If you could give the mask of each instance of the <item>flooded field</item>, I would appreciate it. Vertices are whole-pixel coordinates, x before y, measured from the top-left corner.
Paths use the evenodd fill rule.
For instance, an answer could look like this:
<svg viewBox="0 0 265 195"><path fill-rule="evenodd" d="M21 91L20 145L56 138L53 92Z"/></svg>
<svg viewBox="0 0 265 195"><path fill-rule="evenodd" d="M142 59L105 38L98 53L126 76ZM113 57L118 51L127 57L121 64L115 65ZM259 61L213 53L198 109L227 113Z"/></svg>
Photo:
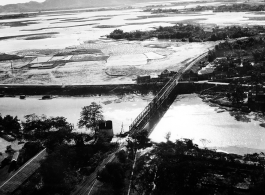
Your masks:
<svg viewBox="0 0 265 195"><path fill-rule="evenodd" d="M226 111L222 112L218 111L218 107L213 107L201 100L196 94L192 95L179 95L167 112L155 128L153 132L150 136L151 139L156 142L166 141L165 136L170 131L171 135L170 141L175 141L176 139L187 138L192 140L201 147L205 147L214 148L222 151L240 154L251 153L265 151L265 128L261 127L260 124L265 121L265 118L259 118L253 113L248 114L233 112L228 112Z"/></svg>

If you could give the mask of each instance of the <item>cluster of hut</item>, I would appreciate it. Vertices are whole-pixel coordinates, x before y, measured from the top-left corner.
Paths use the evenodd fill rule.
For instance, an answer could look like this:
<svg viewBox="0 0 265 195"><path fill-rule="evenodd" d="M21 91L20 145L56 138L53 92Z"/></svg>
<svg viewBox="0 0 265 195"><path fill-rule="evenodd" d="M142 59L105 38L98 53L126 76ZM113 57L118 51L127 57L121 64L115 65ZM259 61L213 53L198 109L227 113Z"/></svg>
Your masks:
<svg viewBox="0 0 265 195"><path fill-rule="evenodd" d="M141 84L158 83L164 83L170 80L177 72L173 71L170 71L166 69L167 70L165 70L159 75L155 74L149 75L141 75L137 76L136 82L138 83L136 84Z"/></svg>

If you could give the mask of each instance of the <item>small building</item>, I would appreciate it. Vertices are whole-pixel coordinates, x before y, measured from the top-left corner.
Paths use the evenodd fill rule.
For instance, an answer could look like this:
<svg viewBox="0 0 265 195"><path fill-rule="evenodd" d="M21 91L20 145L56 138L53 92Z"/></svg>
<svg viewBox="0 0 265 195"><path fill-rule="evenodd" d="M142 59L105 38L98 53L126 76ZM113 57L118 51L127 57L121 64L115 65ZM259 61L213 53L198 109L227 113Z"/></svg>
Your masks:
<svg viewBox="0 0 265 195"><path fill-rule="evenodd" d="M198 81L198 75L196 71L192 70L189 70L187 71L182 75L181 80L186 81Z"/></svg>
<svg viewBox="0 0 265 195"><path fill-rule="evenodd" d="M198 70L201 68L198 66L194 66L192 67L183 74L180 80L185 81L198 81Z"/></svg>
<svg viewBox="0 0 265 195"><path fill-rule="evenodd" d="M161 78L167 78L172 77L178 72L173 71L170 71L166 69L158 76Z"/></svg>
<svg viewBox="0 0 265 195"><path fill-rule="evenodd" d="M112 139L114 135L113 129L113 125L111 120L107 120L109 121L103 121L100 123L99 124L99 132L98 130L99 134L98 137L100 141L106 142L110 142Z"/></svg>
<svg viewBox="0 0 265 195"><path fill-rule="evenodd" d="M257 86L257 88L253 90L250 90L248 93L248 103L249 107L250 107L255 110L260 110L265 111L265 94L262 86Z"/></svg>
<svg viewBox="0 0 265 195"><path fill-rule="evenodd" d="M136 78L137 84L148 83L149 83L151 79L150 75L141 75L136 77L138 78L137 79Z"/></svg>

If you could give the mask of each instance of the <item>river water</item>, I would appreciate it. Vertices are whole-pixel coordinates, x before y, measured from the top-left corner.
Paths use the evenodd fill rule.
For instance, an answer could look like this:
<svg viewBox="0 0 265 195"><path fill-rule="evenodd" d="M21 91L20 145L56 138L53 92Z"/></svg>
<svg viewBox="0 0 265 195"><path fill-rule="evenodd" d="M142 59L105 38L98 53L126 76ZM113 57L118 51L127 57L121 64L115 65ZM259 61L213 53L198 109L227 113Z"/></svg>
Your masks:
<svg viewBox="0 0 265 195"><path fill-rule="evenodd" d="M36 49L62 49L69 46L78 45L90 40L99 40L101 36L107 35L115 29L119 28L125 31L140 30L149 30L159 26L172 26L177 22L189 20L195 20L199 23L210 25L214 24L221 25L239 24L248 25L265 24L265 20L248 20L252 17L264 17L264 13L257 16L253 13L240 12L218 13L205 12L193 14L174 14L163 17L156 17L149 12L143 12L144 7L138 7L134 9L116 10L92 12L82 11L69 14L61 13L44 13L28 18L2 20L3 25L0 26L0 31L1 37L8 36L15 36L45 33L59 33L45 38L27 40L32 36L1 40L1 45L0 52L14 52L19 50ZM201 146L206 146L229 152L242 153L257 151L263 151L265 148L265 129L259 126L261 122L254 120L253 114L242 116L240 114L225 112L217 113L216 109L203 102L200 98L195 95L189 95L187 96L179 96L159 123L151 135L152 140L159 142L165 140L165 134L170 131L172 140L180 138L187 138L192 139ZM25 115L35 113L39 115L44 114L48 116L62 116L66 117L68 121L76 126L82 106L88 106L93 100L98 103L102 103L104 115L107 120L112 120L114 124L114 132L119 133L123 124L124 130L128 130L129 125L151 100L152 96L144 96L130 95L125 98L118 100L122 97L111 96L97 97L61 97L51 100L41 101L39 97L30 97L25 100L21 100L18 98L0 98L0 112L3 116L8 114L15 116L22 120ZM0 152L2 152L9 143L0 139ZM181 7L177 7L172 4L171 8L183 9ZM112 100L110 104L103 104L103 102Z"/></svg>
<svg viewBox="0 0 265 195"><path fill-rule="evenodd" d="M186 138L191 139L201 147L208 147L217 149L221 151L236 153L241 154L265 151L265 128L260 126L261 122L253 113L245 114L234 113L226 111L219 113L217 107L213 107L202 101L197 95L179 95L164 116L157 125L150 137L153 141L158 142L166 141L165 137L166 133L171 132L171 140L174 141L177 139ZM38 115L44 114L47 116L63 116L77 128L77 124L80 114L81 108L88 105L93 101L102 105L105 119L113 121L114 133L119 133L123 124L124 131L128 131L129 125L152 99L153 95L150 94L145 96L133 94L122 97L118 96L104 96L82 97L60 97L50 100L40 100L41 97L29 97L25 100L20 100L18 97L14 98L0 98L0 113L4 116L8 114L18 117L21 121L25 115L34 113ZM4 151L6 146L11 144L0 139L0 152Z"/></svg>
<svg viewBox="0 0 265 195"><path fill-rule="evenodd" d="M187 138L192 140L201 147L207 147L216 149L220 151L242 154L265 151L265 128L261 127L262 119L258 117L253 113L245 114L234 112L217 112L219 111L218 107L213 107L203 101L197 95L193 94L194 95L179 95L154 130L150 137L152 140L157 142L166 141L165 137L168 132L171 132L170 140L175 141L176 139Z"/></svg>
<svg viewBox="0 0 265 195"><path fill-rule="evenodd" d="M80 114L82 107L90 105L92 101L98 103L102 106L103 113L105 120L112 120L114 133L120 133L122 126L123 126L124 131L128 131L129 126L132 122L137 116L151 100L153 96L152 94L147 95L143 96L139 95L131 94L123 97L119 96L103 96L81 97L60 97L50 100L40 100L41 96L28 97L24 100L20 100L18 97L12 98L0 98L0 112L2 116L9 115L16 116L23 121L25 115L32 114L42 115L43 114L49 117L54 116L52 117L61 116L66 117L68 122L72 123L77 130L77 121L80 117ZM11 144L0 138L0 152L4 152L7 145ZM77 131L85 131L84 129ZM15 146L16 142L12 145Z"/></svg>

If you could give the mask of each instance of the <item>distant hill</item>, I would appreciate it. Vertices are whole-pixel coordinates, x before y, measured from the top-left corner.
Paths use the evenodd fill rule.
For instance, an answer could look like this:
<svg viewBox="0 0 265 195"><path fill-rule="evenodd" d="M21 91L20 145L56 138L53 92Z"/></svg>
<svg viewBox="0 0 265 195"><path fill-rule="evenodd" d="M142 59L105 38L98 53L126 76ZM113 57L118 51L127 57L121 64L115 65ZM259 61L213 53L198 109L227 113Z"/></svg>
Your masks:
<svg viewBox="0 0 265 195"><path fill-rule="evenodd" d="M45 2L41 3L36 2L32 1L27 3L11 4L3 6L0 6L0 13L11 12L23 12L32 11L51 10L62 9L79 8L100 7L108 6L131 5L135 3L154 2L154 1L159 2L159 1L164 2L169 0L46 0Z"/></svg>

